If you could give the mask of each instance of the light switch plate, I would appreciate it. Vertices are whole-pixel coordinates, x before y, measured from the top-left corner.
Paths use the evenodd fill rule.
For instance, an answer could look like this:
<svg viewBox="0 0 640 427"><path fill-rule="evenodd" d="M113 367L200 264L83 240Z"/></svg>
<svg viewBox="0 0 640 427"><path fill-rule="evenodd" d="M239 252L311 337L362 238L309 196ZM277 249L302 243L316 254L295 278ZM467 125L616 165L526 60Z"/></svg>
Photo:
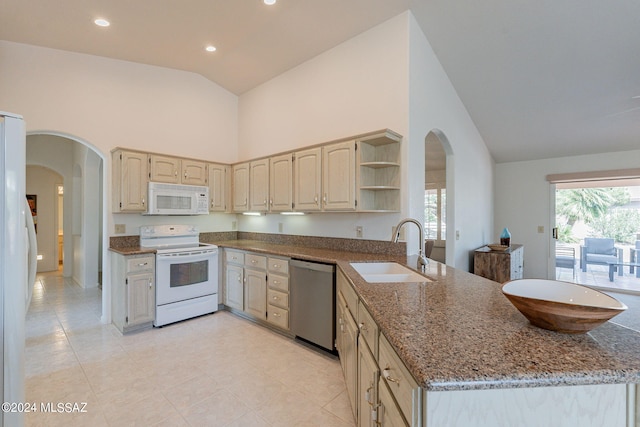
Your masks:
<svg viewBox="0 0 640 427"><path fill-rule="evenodd" d="M356 237L361 238L363 237L363 227L361 226L356 226Z"/></svg>
<svg viewBox="0 0 640 427"><path fill-rule="evenodd" d="M115 224L115 234L122 234L126 233L126 224Z"/></svg>

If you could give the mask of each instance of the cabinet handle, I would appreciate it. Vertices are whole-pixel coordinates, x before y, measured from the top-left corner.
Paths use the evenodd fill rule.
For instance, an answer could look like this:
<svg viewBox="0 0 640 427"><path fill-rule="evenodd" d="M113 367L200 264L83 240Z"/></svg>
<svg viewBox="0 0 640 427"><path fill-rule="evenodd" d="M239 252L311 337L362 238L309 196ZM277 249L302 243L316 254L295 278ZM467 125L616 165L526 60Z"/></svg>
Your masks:
<svg viewBox="0 0 640 427"><path fill-rule="evenodd" d="M177 179L178 172L176 169L174 172L174 175Z"/></svg>
<svg viewBox="0 0 640 427"><path fill-rule="evenodd" d="M254 264L258 261L255 260L251 260L251 263Z"/></svg>
<svg viewBox="0 0 640 427"><path fill-rule="evenodd" d="M275 285L281 283L279 281L275 280L273 280L273 284Z"/></svg>
<svg viewBox="0 0 640 427"><path fill-rule="evenodd" d="M149 278L148 283L149 289L153 288L152 287L152 280L153 279Z"/></svg>
<svg viewBox="0 0 640 427"><path fill-rule="evenodd" d="M246 197L243 205L244 206L248 205L247 204L247 199Z"/></svg>
<svg viewBox="0 0 640 427"><path fill-rule="evenodd" d="M272 313L273 316L276 317L280 317L280 314L276 313Z"/></svg>
<svg viewBox="0 0 640 427"><path fill-rule="evenodd" d="M371 394L370 392L373 387L370 382L370 385L368 389L366 390L365 395L365 399L367 403L371 406L373 406L373 402L371 402Z"/></svg>
<svg viewBox="0 0 640 427"><path fill-rule="evenodd" d="M326 205L327 201L327 193L325 193L323 199L323 201Z"/></svg>
<svg viewBox="0 0 640 427"><path fill-rule="evenodd" d="M275 296L273 296L272 299L276 301L279 300L279 297Z"/></svg>
<svg viewBox="0 0 640 427"><path fill-rule="evenodd" d="M146 262L142 263L138 263L138 266L141 267L148 265L148 263Z"/></svg>
<svg viewBox="0 0 640 427"><path fill-rule="evenodd" d="M142 205L145 206L145 199L143 196L142 201Z"/></svg>
<svg viewBox="0 0 640 427"><path fill-rule="evenodd" d="M359 325L359 329L363 331L368 331L368 329L366 325L367 324L361 323Z"/></svg>
<svg viewBox="0 0 640 427"><path fill-rule="evenodd" d="M397 383L395 384L399 384L401 380L391 377L389 366L382 371L383 376L387 381Z"/></svg>
<svg viewBox="0 0 640 427"><path fill-rule="evenodd" d="M184 177L186 180L188 177L188 175L186 171L185 170Z"/></svg>
<svg viewBox="0 0 640 427"><path fill-rule="evenodd" d="M273 206L273 199L270 199L270 205Z"/></svg>
<svg viewBox="0 0 640 427"><path fill-rule="evenodd" d="M318 196L317 194L314 198L315 205L316 204L318 204Z"/></svg>
<svg viewBox="0 0 640 427"><path fill-rule="evenodd" d="M277 264L273 264L273 268L279 269L281 267Z"/></svg>

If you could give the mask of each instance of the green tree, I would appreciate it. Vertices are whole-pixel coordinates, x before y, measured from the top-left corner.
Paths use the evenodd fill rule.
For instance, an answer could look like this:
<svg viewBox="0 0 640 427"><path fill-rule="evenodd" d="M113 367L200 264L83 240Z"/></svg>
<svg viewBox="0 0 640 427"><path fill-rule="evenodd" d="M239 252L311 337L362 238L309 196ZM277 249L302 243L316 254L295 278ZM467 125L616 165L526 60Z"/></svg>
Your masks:
<svg viewBox="0 0 640 427"><path fill-rule="evenodd" d="M607 213L610 208L622 205L628 202L630 197L627 189L622 187L614 188L591 188L569 189L558 190L556 196L556 211L558 215L566 219L566 224L571 227L578 221L588 224Z"/></svg>
<svg viewBox="0 0 640 427"><path fill-rule="evenodd" d="M633 209L613 209L604 215L598 218L590 224L590 229L595 237L603 237L614 238L616 242L623 243L633 243L636 239L636 234L640 229L640 211Z"/></svg>

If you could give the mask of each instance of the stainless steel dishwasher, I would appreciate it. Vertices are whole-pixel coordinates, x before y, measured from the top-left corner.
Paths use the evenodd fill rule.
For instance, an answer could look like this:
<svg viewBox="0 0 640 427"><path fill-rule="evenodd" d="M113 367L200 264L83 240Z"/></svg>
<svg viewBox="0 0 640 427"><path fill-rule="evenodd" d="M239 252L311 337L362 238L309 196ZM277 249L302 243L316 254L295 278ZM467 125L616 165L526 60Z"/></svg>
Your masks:
<svg viewBox="0 0 640 427"><path fill-rule="evenodd" d="M291 295L291 330L298 337L334 352L335 332L335 266L292 259L290 263Z"/></svg>

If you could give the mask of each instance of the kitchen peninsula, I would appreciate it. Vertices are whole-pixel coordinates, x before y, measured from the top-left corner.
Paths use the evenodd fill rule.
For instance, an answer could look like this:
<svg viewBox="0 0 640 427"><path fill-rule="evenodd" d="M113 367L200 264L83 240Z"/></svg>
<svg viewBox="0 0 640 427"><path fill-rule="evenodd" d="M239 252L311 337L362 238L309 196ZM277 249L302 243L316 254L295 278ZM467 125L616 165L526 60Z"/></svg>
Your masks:
<svg viewBox="0 0 640 427"><path fill-rule="evenodd" d="M348 251L325 247L315 247L309 240L274 236L275 240L258 239L255 233L238 233L240 239L208 240L203 232L204 240L224 248L336 264L339 285L347 285L357 297L358 313L369 315L374 323L380 345L369 343L373 357L380 361L387 343L409 373L415 386L403 403L395 396L402 415L398 419L410 425L435 426L493 426L497 425L566 426L640 426L636 413L636 386L640 381L640 333L610 321L584 335L569 335L548 331L532 326L504 297L499 283L432 261L424 273L430 281L415 283L367 283L349 264L355 261L395 261L411 267L416 263L397 252L390 254L391 247L384 249L388 242L379 242L381 247L358 251ZM389 384L384 373L386 366L379 365L380 397ZM383 420L392 412L377 415ZM370 392L356 388L357 393ZM359 339L354 345L363 345Z"/></svg>

